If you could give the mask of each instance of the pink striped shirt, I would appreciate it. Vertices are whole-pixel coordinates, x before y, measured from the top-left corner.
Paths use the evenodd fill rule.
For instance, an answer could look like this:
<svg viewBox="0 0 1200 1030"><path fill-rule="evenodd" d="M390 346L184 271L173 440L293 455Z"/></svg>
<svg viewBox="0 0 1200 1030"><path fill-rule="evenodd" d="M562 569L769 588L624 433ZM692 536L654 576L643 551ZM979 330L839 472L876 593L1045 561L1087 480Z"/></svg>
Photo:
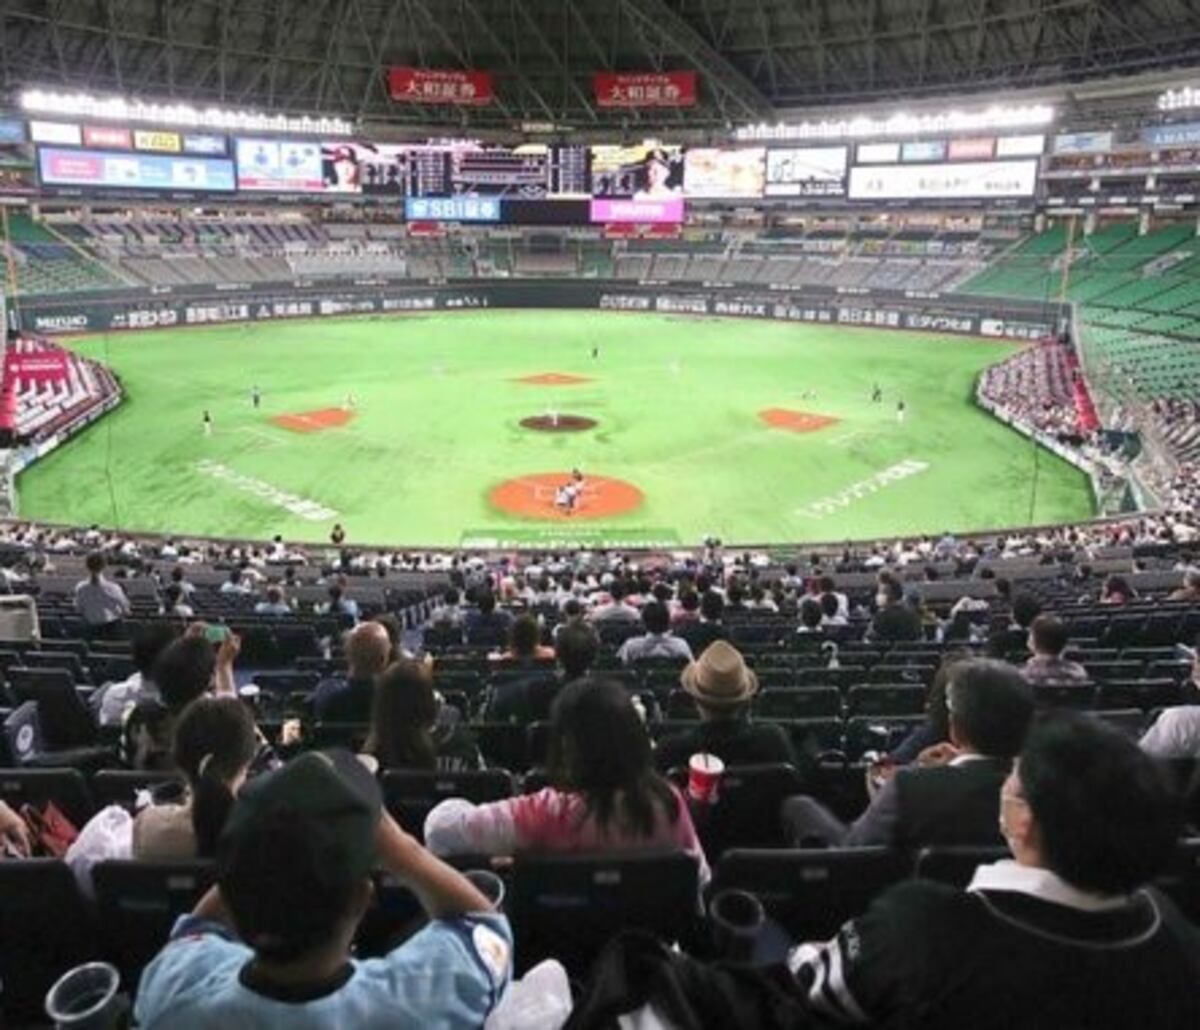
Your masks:
<svg viewBox="0 0 1200 1030"><path fill-rule="evenodd" d="M548 787L538 792L477 806L463 799L449 799L436 806L427 817L424 830L426 845L435 854L510 855L525 851L554 851L558 852L680 850L696 857L702 884L708 881L710 873L686 804L676 788L671 787L677 806L678 817L673 823L661 809L656 807L654 832L649 836L638 835L613 824L602 828L593 815L586 813L584 797Z"/></svg>

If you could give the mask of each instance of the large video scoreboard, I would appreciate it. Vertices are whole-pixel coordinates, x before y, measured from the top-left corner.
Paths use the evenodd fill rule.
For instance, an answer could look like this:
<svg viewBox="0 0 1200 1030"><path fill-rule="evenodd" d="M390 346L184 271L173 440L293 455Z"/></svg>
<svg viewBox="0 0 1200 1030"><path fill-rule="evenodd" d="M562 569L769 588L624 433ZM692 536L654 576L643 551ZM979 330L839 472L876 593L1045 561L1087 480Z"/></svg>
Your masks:
<svg viewBox="0 0 1200 1030"><path fill-rule="evenodd" d="M48 194L116 198L142 195L177 200L235 197L292 201L342 199L395 205L397 216L410 220L524 224L675 223L684 221L685 203L714 201L810 203L847 202L1017 200L1034 196L1042 137L919 140L835 145L772 143L756 146L681 146L652 140L614 144L533 143L504 145L461 138L402 143L218 134L33 120L28 123L28 145L36 150L37 190Z"/></svg>

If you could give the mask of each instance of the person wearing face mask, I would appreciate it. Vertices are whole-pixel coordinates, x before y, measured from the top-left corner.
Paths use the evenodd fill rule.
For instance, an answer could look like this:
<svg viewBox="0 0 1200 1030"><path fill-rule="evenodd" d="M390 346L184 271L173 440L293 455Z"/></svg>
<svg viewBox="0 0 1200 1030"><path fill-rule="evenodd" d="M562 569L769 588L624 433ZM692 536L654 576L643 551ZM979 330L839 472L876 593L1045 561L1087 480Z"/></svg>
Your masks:
<svg viewBox="0 0 1200 1030"><path fill-rule="evenodd" d="M864 637L870 642L922 640L924 633L920 614L912 607L904 603L903 588L894 577L881 575L875 600L877 611Z"/></svg>
<svg viewBox="0 0 1200 1030"><path fill-rule="evenodd" d="M803 944L791 951L787 965L801 999L828 1024L939 1028L1085 1028L1200 1027L1200 934L1162 894L1145 887L1167 868L1181 829L1175 798L1151 759L1119 732L1084 714L1061 712L1048 717L1031 731L1015 766L999 790L999 827L1013 858L979 867L966 890L915 878L890 889L828 942Z"/></svg>

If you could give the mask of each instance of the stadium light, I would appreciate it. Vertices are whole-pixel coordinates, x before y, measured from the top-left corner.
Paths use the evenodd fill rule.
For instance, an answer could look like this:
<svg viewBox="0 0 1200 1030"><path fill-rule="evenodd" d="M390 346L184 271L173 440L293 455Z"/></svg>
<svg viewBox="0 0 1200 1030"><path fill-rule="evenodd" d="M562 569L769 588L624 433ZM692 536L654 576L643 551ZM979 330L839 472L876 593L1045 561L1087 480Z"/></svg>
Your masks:
<svg viewBox="0 0 1200 1030"><path fill-rule="evenodd" d="M125 123L151 123L170 126L252 131L346 136L354 132L354 125L343 118L298 116L265 113L247 110L212 107L199 108L187 104L150 102L113 96L95 96L83 93L61 93L38 89L27 89L20 94L20 107L29 112L80 118L100 119Z"/></svg>
<svg viewBox="0 0 1200 1030"><path fill-rule="evenodd" d="M909 136L937 133L996 131L1027 127L1044 126L1054 121L1055 109L1049 105L1034 104L1018 106L993 106L977 111L950 110L928 114L898 112L883 119L862 115L847 119L827 119L789 124L785 123L739 126L734 132L735 139L742 141L764 141L854 139L895 136Z"/></svg>
<svg viewBox="0 0 1200 1030"><path fill-rule="evenodd" d="M1159 95L1156 102L1157 109L1164 112L1169 112L1196 107L1200 107L1200 89L1188 85L1178 89L1168 89Z"/></svg>

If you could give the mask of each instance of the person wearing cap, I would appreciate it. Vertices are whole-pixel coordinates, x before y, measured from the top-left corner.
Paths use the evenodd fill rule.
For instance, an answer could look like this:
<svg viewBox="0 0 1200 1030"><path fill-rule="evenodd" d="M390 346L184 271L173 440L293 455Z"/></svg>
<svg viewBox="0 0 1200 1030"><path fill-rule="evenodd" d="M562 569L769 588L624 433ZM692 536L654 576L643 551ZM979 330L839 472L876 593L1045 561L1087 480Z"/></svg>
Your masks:
<svg viewBox="0 0 1200 1030"><path fill-rule="evenodd" d="M724 640L717 640L706 648L699 658L685 667L680 676L681 687L695 702L701 718L694 729L662 739L655 751L655 765L662 770L686 766L691 756L701 752L715 755L727 765L778 763L796 764L796 755L786 732L778 724L752 721L750 717L751 702L758 689L758 680L737 649Z"/></svg>
<svg viewBox="0 0 1200 1030"><path fill-rule="evenodd" d="M243 786L218 843L216 883L190 914L179 918L166 945L142 973L135 1008L135 1020L144 1030L240 1027L287 1027L291 1030L344 1027L366 1030L422 1025L453 1028L479 1028L502 995L511 977L512 941L508 922L466 878L421 847L382 809L380 788L365 766L347 752L309 753ZM380 868L416 894L430 920L427 926L384 957L360 960L349 957L353 938L372 897L371 873Z"/></svg>

